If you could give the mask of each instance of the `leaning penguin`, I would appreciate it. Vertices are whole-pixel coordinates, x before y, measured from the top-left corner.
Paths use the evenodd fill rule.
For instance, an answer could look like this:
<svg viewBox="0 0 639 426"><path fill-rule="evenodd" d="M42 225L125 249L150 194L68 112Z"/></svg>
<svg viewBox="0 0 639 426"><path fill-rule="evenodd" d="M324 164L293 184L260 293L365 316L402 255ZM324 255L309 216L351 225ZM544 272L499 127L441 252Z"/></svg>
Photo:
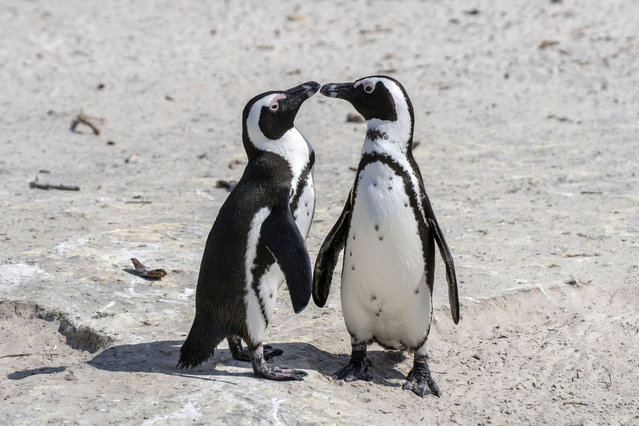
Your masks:
<svg viewBox="0 0 639 426"><path fill-rule="evenodd" d="M250 100L243 111L243 144L248 157L248 163L241 178L222 206L207 240L200 268L196 294L196 313L190 332L180 351L179 368L194 367L212 357L216 346L226 337L233 359L251 361L254 372L257 376L275 380L301 380L307 374L303 371L268 366L266 360L283 352L262 345L262 336L274 312L278 288L283 279L287 283L294 311L298 313L304 309L310 299L312 274L310 260L304 241L308 233L314 213L315 195L313 179L314 152L308 141L294 126L294 119L302 103L318 91L320 85L315 82L308 82L288 90L263 93ZM242 347L242 340L247 344L248 350Z"/></svg>
<svg viewBox="0 0 639 426"><path fill-rule="evenodd" d="M446 268L451 312L455 323L459 322L459 303L454 265L452 257L425 190L420 171L412 154L414 115L412 105L400 82L385 76L371 76L350 83L322 85L321 92L325 96L347 100L367 121L367 132L355 181L340 217L323 242L315 264L313 282L313 300L320 308L326 303L333 273L340 253L344 249L341 289L341 303L346 326L351 337L352 352L349 364L335 373L336 378L348 381L372 379L368 370L371 363L366 354L367 345L376 342L386 348L404 350L414 353L414 364L403 387L423 397L427 392L440 396L440 391L432 377L427 362L426 344L432 320L432 297L435 262L435 243L437 243Z"/></svg>

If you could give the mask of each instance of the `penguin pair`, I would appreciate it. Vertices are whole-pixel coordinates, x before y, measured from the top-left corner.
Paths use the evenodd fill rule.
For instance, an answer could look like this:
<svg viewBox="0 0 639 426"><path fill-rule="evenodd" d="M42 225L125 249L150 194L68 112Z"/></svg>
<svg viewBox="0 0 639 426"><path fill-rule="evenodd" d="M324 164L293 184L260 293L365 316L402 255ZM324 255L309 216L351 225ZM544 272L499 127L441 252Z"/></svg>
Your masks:
<svg viewBox="0 0 639 426"><path fill-rule="evenodd" d="M398 81L386 76L371 76L349 83L323 85L322 95L348 100L367 121L368 127L356 178L341 215L321 246L311 280L310 260L304 244L313 216L315 196L313 185L314 150L294 126L294 118L301 104L319 89L319 84L310 82L283 92L268 92L250 100L243 113L243 141L249 162L240 181L222 207L207 241L196 292L196 313L192 328L181 350L179 367L192 367L211 357L216 346L226 337L234 359L251 361L256 375L275 380L301 380L306 372L267 366L266 360L282 352L261 344L261 337L273 312L278 285L284 278L287 283L295 312L301 312L312 295L317 307L326 303L339 254L344 251L341 295L344 318L351 338L352 352L349 364L334 375L347 381L371 379L366 349L372 341L391 349L407 350L415 354L413 367L404 386L421 396L440 393L427 364L426 342L432 318L435 242L445 262L452 316L456 324L459 319L459 305L453 260L426 194L420 172L411 152L414 118L412 105L404 89ZM247 343L248 351L242 348L241 339Z"/></svg>

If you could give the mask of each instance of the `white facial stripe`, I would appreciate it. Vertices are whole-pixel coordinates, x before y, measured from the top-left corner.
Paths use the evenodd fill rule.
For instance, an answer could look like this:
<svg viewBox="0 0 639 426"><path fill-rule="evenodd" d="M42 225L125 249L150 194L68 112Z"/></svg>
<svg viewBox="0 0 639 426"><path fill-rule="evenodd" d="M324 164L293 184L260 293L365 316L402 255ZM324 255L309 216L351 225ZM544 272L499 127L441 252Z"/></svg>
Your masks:
<svg viewBox="0 0 639 426"><path fill-rule="evenodd" d="M265 107L269 107L284 95L282 94L270 94L260 99L254 103L249 112L246 122L249 138L255 143L255 142L265 138L259 127L259 120L262 108Z"/></svg>
<svg viewBox="0 0 639 426"><path fill-rule="evenodd" d="M374 85L381 81L391 94L395 103L395 107L397 115L397 120L393 121L388 121L376 119L368 120L367 124L368 130L376 130L388 135L388 140L378 140L373 143L365 142L363 149L363 153L371 152L375 151L380 152L385 152L398 149L402 152L405 152L406 148L405 144L411 136L411 119L407 101L402 90L397 85L394 81L383 78L371 78L361 81L367 81Z"/></svg>

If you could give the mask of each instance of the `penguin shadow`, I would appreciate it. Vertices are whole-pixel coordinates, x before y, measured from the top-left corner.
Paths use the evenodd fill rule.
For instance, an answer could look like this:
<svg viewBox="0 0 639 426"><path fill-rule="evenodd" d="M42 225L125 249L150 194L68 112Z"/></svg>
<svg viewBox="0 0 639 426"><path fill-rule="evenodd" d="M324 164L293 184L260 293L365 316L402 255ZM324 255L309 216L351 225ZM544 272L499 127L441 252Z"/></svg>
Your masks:
<svg viewBox="0 0 639 426"><path fill-rule="evenodd" d="M228 358L232 358L228 349L216 350L213 360L208 361L193 369L183 370L177 368L180 348L184 340L175 340L171 341L157 341L144 343L116 345L105 349L86 363L100 370L115 372L127 372L150 373L189 377L205 380L216 380L209 376L226 376L249 377L253 374L249 363L244 363L232 360L238 366L247 365L247 371L235 373L216 369L216 365L221 363L224 356L220 356L220 352L228 352Z"/></svg>
<svg viewBox="0 0 639 426"><path fill-rule="evenodd" d="M412 367L412 356L406 356L406 354L400 351L382 349L378 350L368 350L368 356L372 363L372 366L369 371L372 376L371 382L391 387L402 387L404 382L407 378L408 372L404 373L397 369L398 365L410 358L411 364L408 370ZM389 380L395 380L391 383Z"/></svg>
<svg viewBox="0 0 639 426"><path fill-rule="evenodd" d="M287 344L274 344L272 345L285 351L284 356L288 350L290 351L288 358L292 360L290 367L310 370L314 370L323 375L332 378L336 372L346 366L350 361L350 353L345 353L337 354L319 349L312 345L304 343L291 343ZM393 380L405 380L407 375L396 369L397 365L406 360L406 356L402 352L392 351L382 349L380 350L368 350L367 355L373 365L368 369L372 377L370 382L383 386L394 387L401 387L401 383L393 382ZM332 379L336 382L342 381L338 379Z"/></svg>
<svg viewBox="0 0 639 426"><path fill-rule="evenodd" d="M255 377L252 367L250 362L234 360L228 348L217 348L212 359L205 362L194 368L182 370L177 368L179 352L184 340L176 340L172 341L158 341L135 344L127 344L112 346L104 350L86 363L101 370L116 372L135 372L163 374L196 378L204 380L216 380L211 376ZM298 366L300 358L299 353L309 352L315 354L315 357L322 357L317 351L330 355L308 344L288 344L275 344L274 347L283 350L283 354L268 362L273 365L284 366L292 368L302 368L315 369L308 362ZM242 368L246 371L239 372L216 368L222 366L230 366Z"/></svg>
<svg viewBox="0 0 639 426"><path fill-rule="evenodd" d="M179 357L179 350L183 343L181 339L133 344L127 344L112 346L102 351L86 363L103 371L153 373L189 377L204 380L218 380L223 376L242 377L255 377L250 363L233 359L228 348L217 348L212 359L192 369L181 370L176 367ZM290 343L269 343L275 348L283 350L283 354L270 360L268 364L295 369L313 370L325 376L331 377L335 372L347 364L350 358L350 354L337 354L323 350L311 344L298 342ZM391 379L405 379L405 375L395 369L396 364L406 359L402 353L383 351L369 351L368 355L374 365L371 370L373 383L394 387L400 385L387 381ZM245 369L241 372L220 370L217 366L231 366Z"/></svg>

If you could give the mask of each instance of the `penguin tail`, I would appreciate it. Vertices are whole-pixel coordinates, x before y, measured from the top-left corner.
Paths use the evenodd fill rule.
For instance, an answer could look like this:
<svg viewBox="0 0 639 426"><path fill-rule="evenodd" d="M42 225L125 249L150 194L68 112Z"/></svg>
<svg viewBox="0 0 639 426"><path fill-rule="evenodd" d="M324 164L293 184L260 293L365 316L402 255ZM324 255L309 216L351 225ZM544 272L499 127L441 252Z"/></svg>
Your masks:
<svg viewBox="0 0 639 426"><path fill-rule="evenodd" d="M213 357L214 351L218 344L225 338L225 334L207 317L197 313L188 336L180 350L180 358L176 368L181 369L186 369L195 367Z"/></svg>

